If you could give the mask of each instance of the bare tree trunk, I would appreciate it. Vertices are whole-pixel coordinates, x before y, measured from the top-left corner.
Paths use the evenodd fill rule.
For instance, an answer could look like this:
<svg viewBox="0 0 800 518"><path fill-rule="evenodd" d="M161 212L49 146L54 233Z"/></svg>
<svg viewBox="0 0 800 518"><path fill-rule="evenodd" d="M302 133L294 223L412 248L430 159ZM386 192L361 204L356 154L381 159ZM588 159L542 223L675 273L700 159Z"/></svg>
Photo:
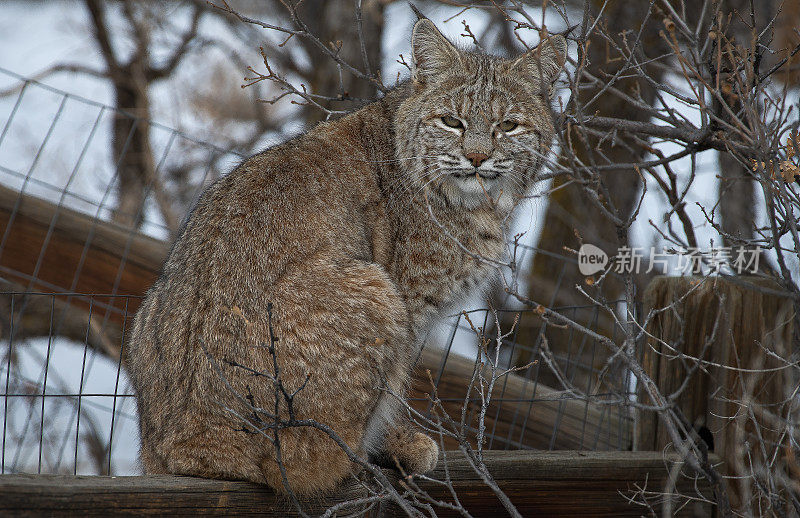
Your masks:
<svg viewBox="0 0 800 518"><path fill-rule="evenodd" d="M114 123L113 146L114 158L118 167L116 172L117 190L117 203L112 219L121 225L137 228L144 222L144 207L148 196L152 193L168 229L175 232L181 220L175 211L174 202L163 189L160 180L156 175L154 160L150 143L149 121L150 111L149 87L155 82L170 77L190 48L190 43L196 38L199 21L205 7L194 4L190 28L181 36L180 43L174 47L163 65L155 66L151 61L151 32L156 24L146 9L150 7L144 2L121 2L121 11L133 38L134 49L130 58L122 61L115 53L112 42L113 33L105 14L105 3L100 0L84 0L91 18L93 35L106 66L106 74L114 89L117 111Z"/></svg>
<svg viewBox="0 0 800 518"><path fill-rule="evenodd" d="M146 197L146 165L141 162L150 151L147 124L149 117L149 103L144 61L149 55L149 38L143 27L135 32L137 38L136 49L129 61L123 62L118 59L113 48L112 37L105 14L105 6L100 0L86 0L86 6L91 17L93 34L105 62L107 75L113 86L116 106L121 112L115 113L112 142L115 163L118 164L116 174L117 203L112 218L117 223L137 229L143 221L143 208ZM131 14L132 6L126 5L124 11L127 16Z"/></svg>
<svg viewBox="0 0 800 518"><path fill-rule="evenodd" d="M144 220L144 206L148 193L148 178L153 178L155 174L150 143L149 119L149 99L147 91L147 84L136 80L136 74L122 72L112 81L116 99L116 106L131 116L117 112L114 120L113 141L114 159L118 167L116 172L117 202L112 218L114 222L127 227L139 228Z"/></svg>
<svg viewBox="0 0 800 518"><path fill-rule="evenodd" d="M718 190L720 214L720 226L723 233L723 244L732 247L739 246L743 240L750 240L754 238L755 224L755 185L751 170L729 153L719 152L719 185ZM772 34L760 35L776 14L776 6L774 0L727 0L721 4L723 23L730 21L726 35L731 46L747 49L751 52L758 53L764 50L758 44L766 44ZM715 114L728 124L735 124L729 112L735 113L740 120L747 122L747 115L743 111L739 96L731 89L722 88L728 110L715 101ZM766 64L769 57L755 61ZM728 42L717 40L724 46Z"/></svg>

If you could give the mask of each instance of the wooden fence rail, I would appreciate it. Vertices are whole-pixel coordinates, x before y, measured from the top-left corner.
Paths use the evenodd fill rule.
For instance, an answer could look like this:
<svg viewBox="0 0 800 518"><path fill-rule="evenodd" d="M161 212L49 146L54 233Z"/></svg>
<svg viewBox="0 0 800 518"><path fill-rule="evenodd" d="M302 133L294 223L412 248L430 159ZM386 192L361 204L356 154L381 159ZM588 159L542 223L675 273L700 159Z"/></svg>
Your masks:
<svg viewBox="0 0 800 518"><path fill-rule="evenodd" d="M677 475L676 491L702 498L711 495L707 484L688 475L685 469L677 469L680 459L657 452L517 452L487 451L484 458L489 471L523 516L544 516L619 517L648 515L647 510L627 500L641 489L656 493L667 487L670 474ZM256 515L268 517L293 516L293 509L287 500L264 487L249 483L168 476L113 477L42 475L0 475L0 516L115 516ZM447 463L449 476L462 504L475 517L506 516L498 499L478 477L459 452L448 452ZM330 505L360 496L359 485L352 483L331 497L320 497L302 502L308 514L320 513ZM453 501L449 491L441 485L419 481L419 485L434 498L449 502ZM366 515L376 517L404 516L390 505L383 505L381 509L373 509ZM697 504L680 509L679 515L709 515L710 508ZM432 476L440 480L445 478L442 461ZM439 516L456 516L443 509L436 509ZM661 503L656 503L656 513L662 513ZM665 498L654 498L653 502L661 502Z"/></svg>

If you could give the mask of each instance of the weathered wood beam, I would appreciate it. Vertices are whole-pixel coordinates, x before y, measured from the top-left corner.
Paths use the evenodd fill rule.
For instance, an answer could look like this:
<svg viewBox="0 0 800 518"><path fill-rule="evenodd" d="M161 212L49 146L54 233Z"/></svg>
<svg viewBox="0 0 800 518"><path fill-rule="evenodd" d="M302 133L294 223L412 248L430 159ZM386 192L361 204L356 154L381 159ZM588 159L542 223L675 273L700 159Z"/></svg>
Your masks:
<svg viewBox="0 0 800 518"><path fill-rule="evenodd" d="M99 219L0 185L0 277L23 287L28 291L117 295L134 295L131 299L95 297L95 309L102 308L109 311L113 320L121 323L126 307L129 314L135 313L141 296L156 278L168 251L167 243ZM88 300L76 296L73 303L88 307Z"/></svg>
<svg viewBox="0 0 800 518"><path fill-rule="evenodd" d="M53 475L0 475L0 515L17 516L136 516L229 515L290 516L294 514L287 498L277 495L267 488L250 483L167 476L122 477L63 476ZM520 452L487 451L484 460L496 481L524 516L624 517L648 514L645 508L629 503L625 497L642 488L657 492L665 488L672 469L680 459L657 452ZM450 451L447 456L448 474L461 502L474 517L505 516L501 503L459 453ZM309 514L318 513L335 503L360 496L358 485L352 482L331 497L319 497L302 502ZM677 490L685 495L710 495L709 487L701 480L695 481L684 473L678 475ZM444 486L417 481L435 499L452 502L452 497ZM403 516L389 505L366 516ZM443 481L445 473L441 462L431 476ZM436 509L439 516L455 516L443 510ZM683 512L689 514L697 509L684 508Z"/></svg>

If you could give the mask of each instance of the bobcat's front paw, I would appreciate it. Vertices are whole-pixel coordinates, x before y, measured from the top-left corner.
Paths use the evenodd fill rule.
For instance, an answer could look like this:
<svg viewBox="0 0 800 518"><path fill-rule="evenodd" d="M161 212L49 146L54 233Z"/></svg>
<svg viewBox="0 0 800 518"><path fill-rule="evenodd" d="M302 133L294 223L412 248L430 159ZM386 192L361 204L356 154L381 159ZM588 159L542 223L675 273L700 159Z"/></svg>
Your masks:
<svg viewBox="0 0 800 518"><path fill-rule="evenodd" d="M435 441L423 433L419 432L414 432L409 442L404 445L403 450L399 455L401 463L406 471L410 473L425 473L430 471L435 468L438 460L439 448Z"/></svg>

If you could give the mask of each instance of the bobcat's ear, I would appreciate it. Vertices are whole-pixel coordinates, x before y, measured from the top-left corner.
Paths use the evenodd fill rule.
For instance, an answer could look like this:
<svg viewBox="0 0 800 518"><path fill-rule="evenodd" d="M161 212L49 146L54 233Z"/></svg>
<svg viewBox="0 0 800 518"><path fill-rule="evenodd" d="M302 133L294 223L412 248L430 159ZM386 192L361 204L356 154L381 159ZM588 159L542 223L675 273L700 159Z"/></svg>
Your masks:
<svg viewBox="0 0 800 518"><path fill-rule="evenodd" d="M544 40L537 46L515 60L511 65L511 69L526 75L533 83L536 90L543 90L549 93L565 62L566 58L567 45L564 37L560 35L554 35Z"/></svg>
<svg viewBox="0 0 800 518"><path fill-rule="evenodd" d="M412 34L412 77L415 82L422 83L427 83L435 81L451 72L454 66L461 66L461 59L458 49L447 40L436 27L432 21L426 18L421 18L415 23Z"/></svg>

